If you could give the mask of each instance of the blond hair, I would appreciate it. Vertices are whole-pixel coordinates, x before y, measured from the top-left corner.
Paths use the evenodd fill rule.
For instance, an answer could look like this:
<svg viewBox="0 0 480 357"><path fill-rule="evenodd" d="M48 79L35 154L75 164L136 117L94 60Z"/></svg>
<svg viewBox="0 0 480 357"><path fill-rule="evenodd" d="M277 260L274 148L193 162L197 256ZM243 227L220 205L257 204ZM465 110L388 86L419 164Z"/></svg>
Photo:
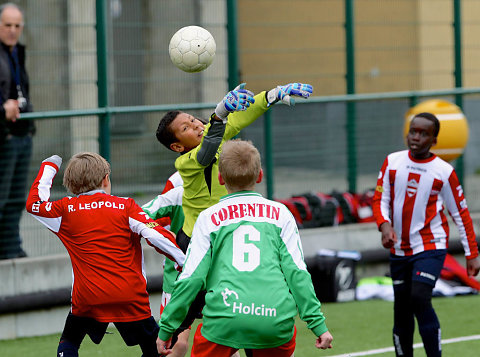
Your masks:
<svg viewBox="0 0 480 357"><path fill-rule="evenodd" d="M239 139L227 141L224 145L219 160L219 170L224 180L227 187L232 191L253 190L261 169L261 162L260 155L257 149L252 143L251 141L244 141Z"/></svg>
<svg viewBox="0 0 480 357"><path fill-rule="evenodd" d="M83 152L75 155L70 159L64 173L63 184L70 192L76 195L100 188L102 181L108 173L110 175L110 165L101 155L90 152Z"/></svg>

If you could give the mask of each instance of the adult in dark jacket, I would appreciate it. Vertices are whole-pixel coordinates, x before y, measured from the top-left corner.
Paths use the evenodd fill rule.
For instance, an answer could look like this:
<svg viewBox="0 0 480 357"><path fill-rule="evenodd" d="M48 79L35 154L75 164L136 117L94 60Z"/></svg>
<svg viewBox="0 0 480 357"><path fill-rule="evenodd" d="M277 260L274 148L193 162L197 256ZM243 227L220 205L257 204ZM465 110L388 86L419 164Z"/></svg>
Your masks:
<svg viewBox="0 0 480 357"><path fill-rule="evenodd" d="M21 244L22 243L19 232L19 225L22 212L25 205L25 195L28 171L32 149L32 139L35 129L33 121L27 120L20 120L21 113L33 111L29 98L29 84L28 77L25 67L25 47L18 42L24 27L23 12L15 3L7 3L0 6L0 144L0 259L16 258L26 256Z"/></svg>

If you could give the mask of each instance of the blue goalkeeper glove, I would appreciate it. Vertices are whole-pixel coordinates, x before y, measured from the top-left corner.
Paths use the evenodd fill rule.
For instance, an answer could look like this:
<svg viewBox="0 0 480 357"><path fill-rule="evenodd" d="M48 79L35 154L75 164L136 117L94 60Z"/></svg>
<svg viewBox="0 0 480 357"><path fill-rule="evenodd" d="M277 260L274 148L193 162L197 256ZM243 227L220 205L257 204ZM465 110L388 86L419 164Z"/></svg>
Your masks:
<svg viewBox="0 0 480 357"><path fill-rule="evenodd" d="M62 159L61 157L57 155L52 155L54 156L51 156L42 161L43 162L41 163L46 162L52 163L56 165L59 170L62 164Z"/></svg>
<svg viewBox="0 0 480 357"><path fill-rule="evenodd" d="M232 112L239 111L243 111L247 109L251 104L255 102L253 97L254 93L246 89L245 88L246 83L242 83L233 90L229 92L217 106L215 110L215 113L217 117L225 121L228 115Z"/></svg>
<svg viewBox="0 0 480 357"><path fill-rule="evenodd" d="M290 106L295 106L295 100L291 97L294 96L301 97L307 99L313 91L313 87L309 84L297 83L291 83L286 85L278 86L267 93L268 106L272 105L279 101Z"/></svg>

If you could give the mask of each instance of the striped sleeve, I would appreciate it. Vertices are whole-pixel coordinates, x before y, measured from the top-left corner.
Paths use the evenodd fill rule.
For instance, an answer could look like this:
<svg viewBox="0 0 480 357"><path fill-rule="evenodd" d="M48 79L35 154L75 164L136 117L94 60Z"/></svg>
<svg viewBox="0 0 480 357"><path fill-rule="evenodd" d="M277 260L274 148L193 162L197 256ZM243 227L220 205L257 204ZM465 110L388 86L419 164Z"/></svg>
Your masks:
<svg viewBox="0 0 480 357"><path fill-rule="evenodd" d="M443 194L446 207L459 230L461 240L467 259L475 259L478 255L478 247L472 221L464 195L462 187L454 170L453 169L448 179L448 185L444 185Z"/></svg>
<svg viewBox="0 0 480 357"><path fill-rule="evenodd" d="M163 254L176 263L181 266L183 266L185 260L185 256L182 251L178 246L175 239L175 235L162 227L152 219L130 198L128 200L128 219L130 230L146 239L147 243L156 249L159 253Z"/></svg>
<svg viewBox="0 0 480 357"><path fill-rule="evenodd" d="M391 190L389 181L388 160L388 156L384 162L381 168L378 176L377 183L373 199L372 206L373 213L378 227L379 229L381 225L386 222L391 222L390 213L391 202L390 201L391 198L390 191Z"/></svg>
<svg viewBox="0 0 480 357"><path fill-rule="evenodd" d="M50 162L44 162L41 166L38 174L29 192L26 205L26 210L45 226L57 234L62 223L63 205L61 200L52 202L49 201L52 184L59 168L54 164Z"/></svg>

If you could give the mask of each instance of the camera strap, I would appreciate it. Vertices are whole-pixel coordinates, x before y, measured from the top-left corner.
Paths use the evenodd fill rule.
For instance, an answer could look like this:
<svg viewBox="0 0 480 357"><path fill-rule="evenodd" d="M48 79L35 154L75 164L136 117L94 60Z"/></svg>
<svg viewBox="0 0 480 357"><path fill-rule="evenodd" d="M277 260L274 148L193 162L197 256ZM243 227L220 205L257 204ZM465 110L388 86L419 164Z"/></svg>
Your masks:
<svg viewBox="0 0 480 357"><path fill-rule="evenodd" d="M13 74L14 79L17 91L17 99L25 100L22 90L20 82L20 67L19 63L17 46L14 46L10 56L8 56L9 58L9 62L12 74Z"/></svg>

